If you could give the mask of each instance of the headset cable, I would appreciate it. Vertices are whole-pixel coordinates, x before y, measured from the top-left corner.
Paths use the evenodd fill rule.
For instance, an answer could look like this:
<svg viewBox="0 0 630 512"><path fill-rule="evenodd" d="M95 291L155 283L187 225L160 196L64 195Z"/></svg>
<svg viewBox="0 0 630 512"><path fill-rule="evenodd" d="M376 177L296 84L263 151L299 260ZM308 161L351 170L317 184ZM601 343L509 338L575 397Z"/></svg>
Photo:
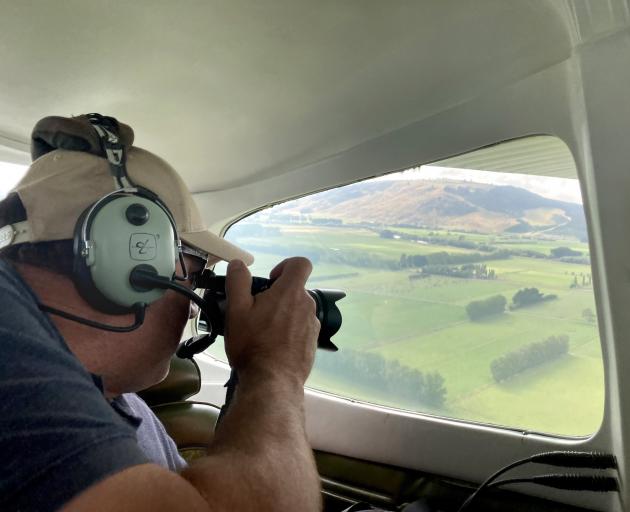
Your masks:
<svg viewBox="0 0 630 512"><path fill-rule="evenodd" d="M465 512L475 498L479 496L484 489L515 483L522 483L526 482L553 487L559 485L567 486L584 484L584 490L590 490L589 485L596 486L600 484L604 487L611 483L603 483L599 480L614 478L598 475L541 475L537 477L503 480L499 482L494 481L508 471L524 464L533 463L572 468L607 469L617 469L617 464L614 455L597 452L561 451L552 451L538 454L516 461L495 472L474 491L459 508L457 512ZM565 489L580 490L574 487L556 487ZM619 489L606 489L598 492L607 492Z"/></svg>

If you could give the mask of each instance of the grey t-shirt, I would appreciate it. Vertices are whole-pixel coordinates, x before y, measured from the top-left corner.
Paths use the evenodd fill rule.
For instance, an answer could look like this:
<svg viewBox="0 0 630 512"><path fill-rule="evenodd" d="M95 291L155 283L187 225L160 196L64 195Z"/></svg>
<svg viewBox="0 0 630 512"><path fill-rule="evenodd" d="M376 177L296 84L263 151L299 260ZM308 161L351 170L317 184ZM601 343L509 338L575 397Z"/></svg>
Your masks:
<svg viewBox="0 0 630 512"><path fill-rule="evenodd" d="M135 394L129 393L118 397L111 402L112 407L136 429L136 437L140 448L150 461L173 471L179 472L187 466L186 461L180 456L174 441L167 433L163 425L143 400Z"/></svg>
<svg viewBox="0 0 630 512"><path fill-rule="evenodd" d="M131 412L131 416L142 417L142 422L124 417L118 408L109 404L103 395L101 381L86 370L71 352L56 328L45 314L39 311L34 294L7 262L0 258L0 455L0 511L43 512L57 510L77 494L99 481L126 468L152 461L155 457L146 455L140 447L151 443L143 435L152 434L154 416L150 413L151 420L145 420L144 413L139 414L137 408L144 404L135 396L130 406L128 395L121 397ZM169 454L172 447L166 447Z"/></svg>

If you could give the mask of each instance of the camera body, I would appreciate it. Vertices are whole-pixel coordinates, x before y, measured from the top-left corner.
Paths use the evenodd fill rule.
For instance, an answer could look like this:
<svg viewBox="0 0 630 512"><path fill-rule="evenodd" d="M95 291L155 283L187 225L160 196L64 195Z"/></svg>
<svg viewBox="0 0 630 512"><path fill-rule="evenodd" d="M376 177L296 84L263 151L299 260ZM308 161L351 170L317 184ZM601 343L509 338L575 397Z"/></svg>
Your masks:
<svg viewBox="0 0 630 512"><path fill-rule="evenodd" d="M181 358L190 358L196 354L205 350L213 343L217 335L224 335L225 329L225 315L227 304L227 297L225 289L225 276L216 276L210 271L205 271L198 283L198 287L204 289L203 300L206 307L201 308L199 321L206 324L209 334L200 335L189 339L181 343L176 354ZM316 314L321 326L318 338L318 348L330 351L337 351L338 347L330 340L341 328L342 320L341 312L335 303L347 295L342 290L321 289L306 290L316 303ZM252 295L264 292L273 285L273 280L261 277L253 277L251 291Z"/></svg>

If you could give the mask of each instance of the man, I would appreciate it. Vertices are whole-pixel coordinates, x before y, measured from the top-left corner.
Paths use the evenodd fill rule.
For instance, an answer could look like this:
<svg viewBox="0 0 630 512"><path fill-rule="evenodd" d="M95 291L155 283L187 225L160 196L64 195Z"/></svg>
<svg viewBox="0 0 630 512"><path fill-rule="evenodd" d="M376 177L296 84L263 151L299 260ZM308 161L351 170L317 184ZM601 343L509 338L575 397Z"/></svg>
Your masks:
<svg viewBox="0 0 630 512"><path fill-rule="evenodd" d="M319 510L320 502L319 480L304 429L303 386L312 366L319 327L313 302L303 288L312 268L307 259L293 258L283 261L270 274L276 280L269 290L252 298L251 277L245 263L251 256L205 230L189 192L172 168L151 153L132 147L133 133L126 125L116 125L125 150L128 178L157 196L173 216L183 247L183 262L177 261L177 273L186 276L185 286L192 287L195 273L219 259L230 261L227 276L226 350L231 366L239 372L239 382L232 402L205 456L178 473L163 468L139 447L133 422L127 420L121 398L163 380L186 323L195 312L187 297L169 290L147 307L142 325L127 332L112 332L101 327L123 328L137 321L133 314L111 314L93 306L76 286L76 256L71 240L82 212L116 188L111 176L111 155L86 116L70 119L56 118L43 121L34 131L35 160L23 180L0 205L0 392L2 407L0 418L0 510L127 511Z"/></svg>

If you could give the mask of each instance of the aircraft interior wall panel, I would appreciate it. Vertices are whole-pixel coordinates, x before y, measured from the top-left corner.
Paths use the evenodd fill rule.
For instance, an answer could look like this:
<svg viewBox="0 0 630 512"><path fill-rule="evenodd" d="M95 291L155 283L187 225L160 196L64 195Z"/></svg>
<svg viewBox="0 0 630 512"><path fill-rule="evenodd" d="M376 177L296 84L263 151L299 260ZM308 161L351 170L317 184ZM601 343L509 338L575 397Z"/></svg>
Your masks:
<svg viewBox="0 0 630 512"><path fill-rule="evenodd" d="M607 409L609 413L608 427L612 448L618 456L621 482L628 478L630 419L630 375L625 367L630 359L630 346L627 342L630 326L628 307L630 300L629 274L630 240L628 234L630 223L630 203L627 198L630 187L630 176L628 169L630 150L625 140L630 132L630 102L628 102L627 85L630 81L628 58L630 54L630 30L625 30L583 46L580 53L586 122L592 168L588 169L587 179L591 180L589 194L592 199L592 211L597 218L592 227L595 249L597 272L603 279L600 285L600 314L606 327L604 349L607 383ZM626 486L621 495L625 507L630 503L630 491Z"/></svg>

